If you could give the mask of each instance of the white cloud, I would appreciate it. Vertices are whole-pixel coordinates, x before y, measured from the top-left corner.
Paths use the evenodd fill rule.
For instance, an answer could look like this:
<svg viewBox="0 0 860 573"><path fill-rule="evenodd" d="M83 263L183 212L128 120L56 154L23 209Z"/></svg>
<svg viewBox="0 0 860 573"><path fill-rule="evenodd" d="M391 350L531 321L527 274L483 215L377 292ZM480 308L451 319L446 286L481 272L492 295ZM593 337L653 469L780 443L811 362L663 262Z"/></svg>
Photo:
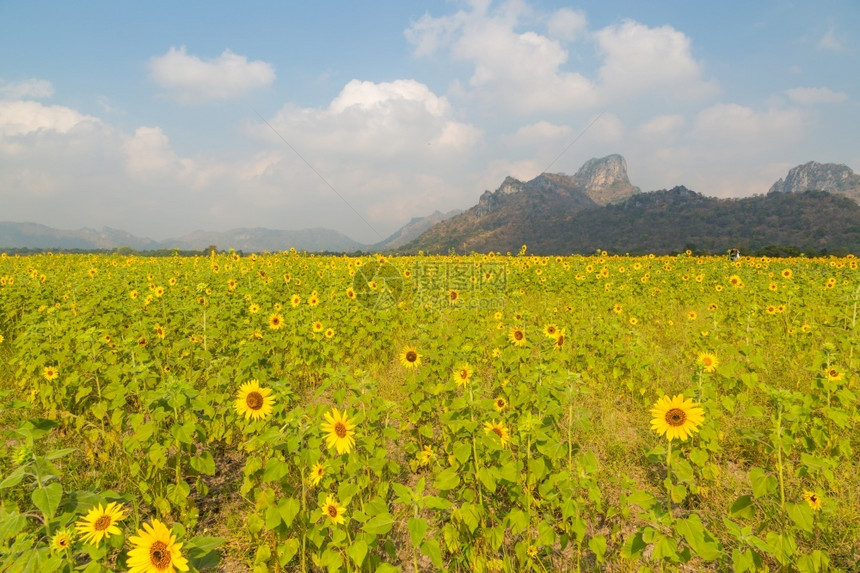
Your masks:
<svg viewBox="0 0 860 573"><path fill-rule="evenodd" d="M792 102L802 105L812 105L820 103L840 103L846 101L849 97L843 92L835 92L826 87L818 88L803 87L786 90L786 94Z"/></svg>
<svg viewBox="0 0 860 573"><path fill-rule="evenodd" d="M536 123L525 125L519 128L514 136L519 141L531 144L547 140L556 141L570 136L571 131L571 127L562 125L556 125L546 121L541 121Z"/></svg>
<svg viewBox="0 0 860 573"><path fill-rule="evenodd" d="M151 172L162 172L176 165L177 161L177 156L170 147L168 138L159 127L138 127L133 136L127 136L122 145L122 150L126 158L126 165L130 172L137 174L143 174Z"/></svg>
<svg viewBox="0 0 860 573"><path fill-rule="evenodd" d="M401 80L379 83L351 80L327 108L299 108L289 105L284 107L270 123L287 141L298 141L301 147L332 153L345 153L354 159L359 157L366 161L375 161L396 156L411 158L417 155L460 152L473 146L480 140L482 131L471 125L457 121L453 116L450 104L445 97L435 95L427 86L413 80ZM267 126L260 132L273 139Z"/></svg>
<svg viewBox="0 0 860 573"><path fill-rule="evenodd" d="M450 106L447 100L432 93L427 86L413 80L397 80L393 82L376 83L368 81L351 80L330 104L329 110L335 113L342 113L350 107L355 107L365 110L372 110L376 108L381 108L396 102L416 102L430 115L437 117L450 113Z"/></svg>
<svg viewBox="0 0 860 573"><path fill-rule="evenodd" d="M174 97L183 103L190 103L237 98L253 90L270 85L275 79L274 67L269 63L257 60L249 62L246 57L235 54L228 49L215 59L203 60L186 52L186 48L183 46L178 49L171 47L165 55L150 58L149 65L151 79L164 88Z"/></svg>
<svg viewBox="0 0 860 573"><path fill-rule="evenodd" d="M546 17L547 36L531 30L519 31L530 24L524 17L531 15L527 9L511 9L513 3L503 4L501 9L492 12L485 3L467 11L461 10L451 15L438 17L426 15L411 25L406 34L417 56L447 58L471 65L467 88L456 82L453 93L475 98L483 105L519 114L550 113L593 109L601 103L629 100L643 95L654 94L685 100L707 97L716 92L716 84L704 79L702 67L693 57L690 37L669 26L651 28L631 20L590 33L584 13L563 8ZM572 61L566 43L588 39L596 47L597 60L591 63L580 54ZM589 77L588 72L593 67L600 69L595 77Z"/></svg>
<svg viewBox="0 0 860 573"><path fill-rule="evenodd" d="M840 52L845 51L846 47L844 38L837 36L835 28L831 26L818 42L817 47L822 50L829 51Z"/></svg>
<svg viewBox="0 0 860 573"><path fill-rule="evenodd" d="M49 97L53 95L54 91L52 84L48 81L35 78L31 78L26 80L15 82L0 83L0 96L4 99L35 98L39 99Z"/></svg>
<svg viewBox="0 0 860 573"><path fill-rule="evenodd" d="M0 138L28 135L40 131L53 131L61 133L66 133L81 123L98 121L96 118L82 114L70 108L62 106L45 106L37 102L29 101L0 101Z"/></svg>
<svg viewBox="0 0 860 573"><path fill-rule="evenodd" d="M585 14L581 11L577 11L567 8L561 8L551 15L548 20L547 27L549 35L553 38L569 42L575 41L581 39L587 32L587 19Z"/></svg>
<svg viewBox="0 0 860 573"><path fill-rule="evenodd" d="M749 107L732 104L716 104L705 109L698 113L695 119L693 130L696 137L718 145L724 152L736 152L764 145L782 144L800 138L805 126L805 116L800 109L781 109L771 108L764 111L757 111Z"/></svg>
<svg viewBox="0 0 860 573"><path fill-rule="evenodd" d="M640 125L637 131L639 135L646 138L665 137L675 134L684 126L685 122L684 117L675 113L670 115L662 115L651 119Z"/></svg>
<svg viewBox="0 0 860 573"><path fill-rule="evenodd" d="M598 47L604 58L599 74L605 94L609 97L616 98L625 93L668 93L684 99L707 97L715 92L715 85L703 80L701 66L692 58L690 38L670 26L651 28L630 19L619 25L609 26L594 33Z"/></svg>

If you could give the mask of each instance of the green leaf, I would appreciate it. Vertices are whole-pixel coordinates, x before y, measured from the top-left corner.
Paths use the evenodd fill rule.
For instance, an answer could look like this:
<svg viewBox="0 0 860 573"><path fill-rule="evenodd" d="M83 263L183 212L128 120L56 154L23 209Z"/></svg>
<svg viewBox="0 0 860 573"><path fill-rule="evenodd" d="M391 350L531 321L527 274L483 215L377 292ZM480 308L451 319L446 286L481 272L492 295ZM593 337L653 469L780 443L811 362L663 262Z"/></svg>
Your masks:
<svg viewBox="0 0 860 573"><path fill-rule="evenodd" d="M214 550L225 542L225 538L211 537L194 537L187 543L189 562L198 570L216 567L220 561L220 555Z"/></svg>
<svg viewBox="0 0 860 573"><path fill-rule="evenodd" d="M747 571L756 571L756 564L753 552L749 549L742 551L736 547L732 553L732 559L733 571L736 573L744 573Z"/></svg>
<svg viewBox="0 0 860 573"><path fill-rule="evenodd" d="M449 501L443 498L436 496L425 496L423 499L423 503L425 507L432 509L436 509L445 510L450 508L453 504Z"/></svg>
<svg viewBox="0 0 860 573"><path fill-rule="evenodd" d="M651 557L656 560L667 559L676 562L680 560L677 552L677 546L674 540L658 533L654 543L654 549Z"/></svg>
<svg viewBox="0 0 860 573"><path fill-rule="evenodd" d="M694 482L694 472L691 464L685 459L678 460L672 460L672 469L674 474L680 482L690 484Z"/></svg>
<svg viewBox="0 0 860 573"><path fill-rule="evenodd" d="M641 558L648 544L644 541L642 532L640 531L633 535L629 536L623 545L621 553L623 558L630 560L641 559Z"/></svg>
<svg viewBox="0 0 860 573"><path fill-rule="evenodd" d="M811 533L813 532L813 527L814 517L812 509L807 503L790 503L786 505L786 510L789 516L796 525L802 530Z"/></svg>
<svg viewBox="0 0 860 573"><path fill-rule="evenodd" d="M266 467L263 476L263 481L268 482L280 480L282 478L288 473L289 469L288 464L276 458L270 458L266 463Z"/></svg>
<svg viewBox="0 0 860 573"><path fill-rule="evenodd" d="M465 464L470 458L472 454L472 447L470 443L466 442L460 442L455 444L453 450L456 458L460 464Z"/></svg>
<svg viewBox="0 0 860 573"><path fill-rule="evenodd" d="M507 515L508 522L511 529L511 533L515 535L521 533L527 529L529 524L529 517L524 510L514 509Z"/></svg>
<svg viewBox="0 0 860 573"><path fill-rule="evenodd" d="M461 505L459 512L464 522L473 534L480 524L480 510L479 506L466 502Z"/></svg>
<svg viewBox="0 0 860 573"><path fill-rule="evenodd" d="M817 573L829 570L830 560L827 554L819 550L815 550L809 555L804 555L797 560L796 565L800 573Z"/></svg>
<svg viewBox="0 0 860 573"><path fill-rule="evenodd" d="M279 504L278 510L281 517L288 527L291 526L296 516L301 509L300 503L294 498L291 497L282 499Z"/></svg>
<svg viewBox="0 0 860 573"><path fill-rule="evenodd" d="M368 550L368 544L362 538L355 541L347 548L346 553L356 566L360 568L366 557Z"/></svg>
<svg viewBox="0 0 860 573"><path fill-rule="evenodd" d="M732 517L753 518L755 513L755 507L751 496L745 495L738 498L732 505L730 509L730 514Z"/></svg>
<svg viewBox="0 0 860 573"><path fill-rule="evenodd" d="M22 422L15 431L31 441L37 440L49 432L55 427L59 425L59 423L51 420L40 418L35 418Z"/></svg>
<svg viewBox="0 0 860 573"><path fill-rule="evenodd" d="M0 489L10 488L18 485L26 474L27 466L22 466L17 468L3 480L0 484Z"/></svg>
<svg viewBox="0 0 860 573"><path fill-rule="evenodd" d="M520 473L516 465L516 461L509 461L502 465L499 470L499 477L504 480L513 483L517 483L520 477Z"/></svg>
<svg viewBox="0 0 860 573"><path fill-rule="evenodd" d="M643 509L648 509L653 506L656 500L653 495L643 490L636 490L627 497L627 503L629 504L636 505Z"/></svg>
<svg viewBox="0 0 860 573"><path fill-rule="evenodd" d="M719 546L705 537L711 538L705 530L700 517L695 513L686 519L680 519L675 523L675 528L685 539L693 551L701 558L706 561L712 561L717 559L720 554Z"/></svg>
<svg viewBox="0 0 860 573"><path fill-rule="evenodd" d="M362 529L366 532L372 535L383 535L389 532L392 528L394 523L394 518L388 512L377 515L366 522Z"/></svg>
<svg viewBox="0 0 860 573"><path fill-rule="evenodd" d="M437 570L442 570L443 565L441 550L439 543L434 537L423 542L420 548L422 553L431 559L434 566Z"/></svg>
<svg viewBox="0 0 860 573"><path fill-rule="evenodd" d="M287 565L297 553L300 547L300 540L293 538L291 538L279 543L277 551L278 553L278 560L281 566Z"/></svg>
<svg viewBox="0 0 860 573"><path fill-rule="evenodd" d="M26 516L15 512L11 512L0 519L0 543L4 542L5 540L16 536L26 525L27 521Z"/></svg>
<svg viewBox="0 0 860 573"><path fill-rule="evenodd" d="M602 535L598 535L589 539L588 545L592 552L594 552L598 562L603 564L605 560L605 553L607 546L606 538Z"/></svg>
<svg viewBox="0 0 860 573"><path fill-rule="evenodd" d="M418 547L423 539L428 528L428 524L426 520L422 518L410 518L408 522L408 528L413 546Z"/></svg>
<svg viewBox="0 0 860 573"><path fill-rule="evenodd" d="M212 455L209 451L205 451L200 455L191 457L190 462L191 467L196 471L202 474L209 475L215 475L215 462Z"/></svg>
<svg viewBox="0 0 860 573"><path fill-rule="evenodd" d="M438 474L434 483L437 490L444 491L454 489L460 482L458 470L452 467L449 467L442 471Z"/></svg>
<svg viewBox="0 0 860 573"><path fill-rule="evenodd" d="M494 493L496 490L496 481L488 467L481 467L478 472L478 477L480 481L484 486L490 493Z"/></svg>
<svg viewBox="0 0 860 573"><path fill-rule="evenodd" d="M53 518L56 511L59 506L63 493L61 484L56 481L42 488L38 488L33 491L31 498L35 506L49 519Z"/></svg>
<svg viewBox="0 0 860 573"><path fill-rule="evenodd" d="M58 458L64 457L77 451L77 448L66 448L64 449L52 450L45 455L45 458L49 460L60 459Z"/></svg>
<svg viewBox="0 0 860 573"><path fill-rule="evenodd" d="M749 477L754 496L758 499L766 496L775 493L778 483L776 477L766 474L762 468L754 467L749 472Z"/></svg>

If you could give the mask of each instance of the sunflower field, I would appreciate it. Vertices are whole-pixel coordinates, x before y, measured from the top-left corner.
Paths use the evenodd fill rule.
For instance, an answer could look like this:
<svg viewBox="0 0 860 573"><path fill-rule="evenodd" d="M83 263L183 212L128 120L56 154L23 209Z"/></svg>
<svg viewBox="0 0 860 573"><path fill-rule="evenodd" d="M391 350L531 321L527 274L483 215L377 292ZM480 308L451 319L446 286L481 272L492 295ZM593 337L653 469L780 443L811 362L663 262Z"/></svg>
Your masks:
<svg viewBox="0 0 860 573"><path fill-rule="evenodd" d="M608 255L549 257L527 255L525 247L517 255L333 257L289 252L245 256L235 252L185 258L106 255L0 255L0 571L160 573L178 571L516 572L531 571L859 571L860 565L860 417L858 413L860 284L856 258L789 259Z"/></svg>

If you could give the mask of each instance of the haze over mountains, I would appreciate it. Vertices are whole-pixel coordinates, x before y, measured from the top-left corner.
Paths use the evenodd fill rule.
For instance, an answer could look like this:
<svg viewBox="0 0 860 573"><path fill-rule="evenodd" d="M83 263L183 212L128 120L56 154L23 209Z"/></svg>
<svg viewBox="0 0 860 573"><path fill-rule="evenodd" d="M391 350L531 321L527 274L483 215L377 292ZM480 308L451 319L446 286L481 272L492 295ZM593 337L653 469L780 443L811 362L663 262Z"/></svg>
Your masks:
<svg viewBox="0 0 860 573"><path fill-rule="evenodd" d="M706 252L722 252L733 246L753 251L772 244L812 252L860 252L860 177L845 165L810 162L793 168L764 195L737 199L718 199L701 195L682 186L644 193L629 181L626 160L618 154L589 160L574 175L544 173L526 183L508 176L495 191L485 191L473 207L463 212L457 210L415 218L380 243L365 246L336 231L319 228L288 231L249 227L222 232L197 231L175 239L157 241L112 228L60 230L32 223L0 222L0 248L61 249L114 249L125 247L140 251L162 249L203 250L212 245L244 251L278 251L292 248L309 251L425 253L515 251L527 243L531 252L546 254L588 253L598 249L635 253L680 251L691 247Z"/></svg>

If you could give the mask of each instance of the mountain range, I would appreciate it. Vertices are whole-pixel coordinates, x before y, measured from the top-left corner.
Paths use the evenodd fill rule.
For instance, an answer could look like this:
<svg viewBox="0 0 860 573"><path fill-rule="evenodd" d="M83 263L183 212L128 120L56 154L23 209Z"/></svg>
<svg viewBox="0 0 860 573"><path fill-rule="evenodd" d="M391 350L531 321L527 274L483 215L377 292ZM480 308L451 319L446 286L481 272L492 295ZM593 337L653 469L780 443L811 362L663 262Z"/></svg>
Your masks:
<svg viewBox="0 0 860 573"><path fill-rule="evenodd" d="M214 246L245 251L278 251L292 248L317 252L368 252L425 253L516 251L525 243L531 252L546 254L590 253L597 249L634 253L662 253L692 249L707 252L723 252L732 246L753 252L773 244L807 252L860 252L860 176L843 164L809 162L793 168L764 195L735 199L719 199L705 196L678 185L672 189L643 192L629 181L625 158L616 154L589 160L574 175L543 173L526 182L508 176L495 191L486 190L472 208L414 218L386 239L371 245L363 245L336 231L320 228L289 231L247 227L223 232L197 231L171 240L157 241L112 228L61 230L33 223L0 222L0 249L115 250L123 247L137 251L172 250L201 251Z"/></svg>

